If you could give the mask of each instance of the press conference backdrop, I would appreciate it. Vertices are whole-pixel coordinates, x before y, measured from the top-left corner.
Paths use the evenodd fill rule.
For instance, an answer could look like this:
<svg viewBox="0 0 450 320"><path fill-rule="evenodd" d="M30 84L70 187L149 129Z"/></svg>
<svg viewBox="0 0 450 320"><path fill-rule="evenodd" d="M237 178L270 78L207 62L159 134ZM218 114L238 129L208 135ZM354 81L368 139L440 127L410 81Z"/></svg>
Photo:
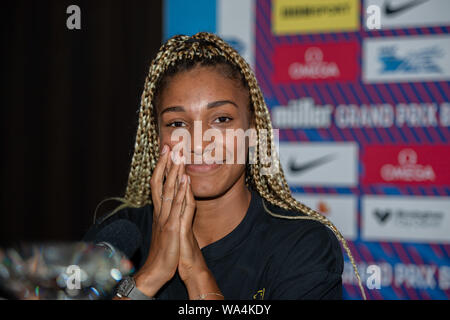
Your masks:
<svg viewBox="0 0 450 320"><path fill-rule="evenodd" d="M176 34L193 34L199 31L215 32L234 46L253 67L271 113L274 128L279 129L279 153L286 177L295 197L328 217L341 230L353 253L369 299L450 299L450 173L449 166L450 112L449 91L450 69L450 1L446 0L205 0L190 1L166 0L164 4L164 39ZM346 256L343 279L345 299L361 299L350 262Z"/></svg>

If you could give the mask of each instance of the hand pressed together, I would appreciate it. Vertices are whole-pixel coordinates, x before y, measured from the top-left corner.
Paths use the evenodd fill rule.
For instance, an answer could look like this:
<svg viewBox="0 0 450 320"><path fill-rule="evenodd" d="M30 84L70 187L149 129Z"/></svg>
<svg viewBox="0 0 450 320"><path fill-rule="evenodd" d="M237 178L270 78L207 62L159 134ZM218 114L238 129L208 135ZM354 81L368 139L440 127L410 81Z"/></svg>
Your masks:
<svg viewBox="0 0 450 320"><path fill-rule="evenodd" d="M208 268L202 254L192 229L194 215L196 207L194 198L191 188L189 176L185 174L184 163L184 157L174 153L165 145L150 181L153 206L154 206L151 244L147 260L134 277L138 288L145 294L153 297L163 285L173 277L178 270L180 278L184 281L191 299L200 296L206 292L220 292L215 280ZM217 299L219 295L212 295L209 297Z"/></svg>

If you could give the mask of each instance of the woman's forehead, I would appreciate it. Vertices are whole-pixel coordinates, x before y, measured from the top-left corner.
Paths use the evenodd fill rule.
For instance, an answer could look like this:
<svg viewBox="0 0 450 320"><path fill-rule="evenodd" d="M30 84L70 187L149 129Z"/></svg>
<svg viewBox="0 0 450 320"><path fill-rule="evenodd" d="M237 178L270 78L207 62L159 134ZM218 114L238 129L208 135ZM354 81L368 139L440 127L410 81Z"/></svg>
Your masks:
<svg viewBox="0 0 450 320"><path fill-rule="evenodd" d="M197 67L193 69L179 73L172 77L161 93L160 105L162 109L169 106L183 106L193 104L197 105L201 104L205 106L218 101L231 101L237 105L247 106L248 102L248 90L236 84L237 80L231 79L221 74L217 69L209 67Z"/></svg>

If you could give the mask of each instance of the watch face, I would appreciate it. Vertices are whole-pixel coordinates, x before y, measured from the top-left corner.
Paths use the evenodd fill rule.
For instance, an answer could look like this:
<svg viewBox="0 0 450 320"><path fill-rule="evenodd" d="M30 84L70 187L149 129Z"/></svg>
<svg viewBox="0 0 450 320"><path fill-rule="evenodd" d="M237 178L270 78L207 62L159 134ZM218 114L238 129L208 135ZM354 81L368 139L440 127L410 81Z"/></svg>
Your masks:
<svg viewBox="0 0 450 320"><path fill-rule="evenodd" d="M126 277L121 281L120 282L118 286L116 291L117 293L118 294L122 296L127 297L133 288L134 287L134 283L132 279L130 277Z"/></svg>

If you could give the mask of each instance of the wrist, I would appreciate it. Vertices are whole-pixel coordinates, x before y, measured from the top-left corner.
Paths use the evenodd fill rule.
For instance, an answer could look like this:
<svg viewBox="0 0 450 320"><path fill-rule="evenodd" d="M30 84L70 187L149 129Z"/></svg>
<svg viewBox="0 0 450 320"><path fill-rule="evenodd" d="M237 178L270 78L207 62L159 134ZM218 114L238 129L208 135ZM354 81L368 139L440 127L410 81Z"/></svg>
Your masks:
<svg viewBox="0 0 450 320"><path fill-rule="evenodd" d="M202 269L196 271L192 273L190 277L184 280L189 296L189 299L193 300L194 299L198 299L207 293L217 293L218 295L214 294L207 297L216 299L222 296L219 288L214 277L209 269Z"/></svg>
<svg viewBox="0 0 450 320"><path fill-rule="evenodd" d="M197 268L195 269L191 269L189 273L189 276L187 276L183 279L182 279L186 286L192 286L190 287L198 286L203 282L205 282L211 275L212 277L210 270L207 268Z"/></svg>
<svg viewBox="0 0 450 320"><path fill-rule="evenodd" d="M137 289L139 289L141 292L150 297L154 297L162 286L168 281L162 276L155 272L150 271L146 272L144 271L140 271L133 276L135 281Z"/></svg>

